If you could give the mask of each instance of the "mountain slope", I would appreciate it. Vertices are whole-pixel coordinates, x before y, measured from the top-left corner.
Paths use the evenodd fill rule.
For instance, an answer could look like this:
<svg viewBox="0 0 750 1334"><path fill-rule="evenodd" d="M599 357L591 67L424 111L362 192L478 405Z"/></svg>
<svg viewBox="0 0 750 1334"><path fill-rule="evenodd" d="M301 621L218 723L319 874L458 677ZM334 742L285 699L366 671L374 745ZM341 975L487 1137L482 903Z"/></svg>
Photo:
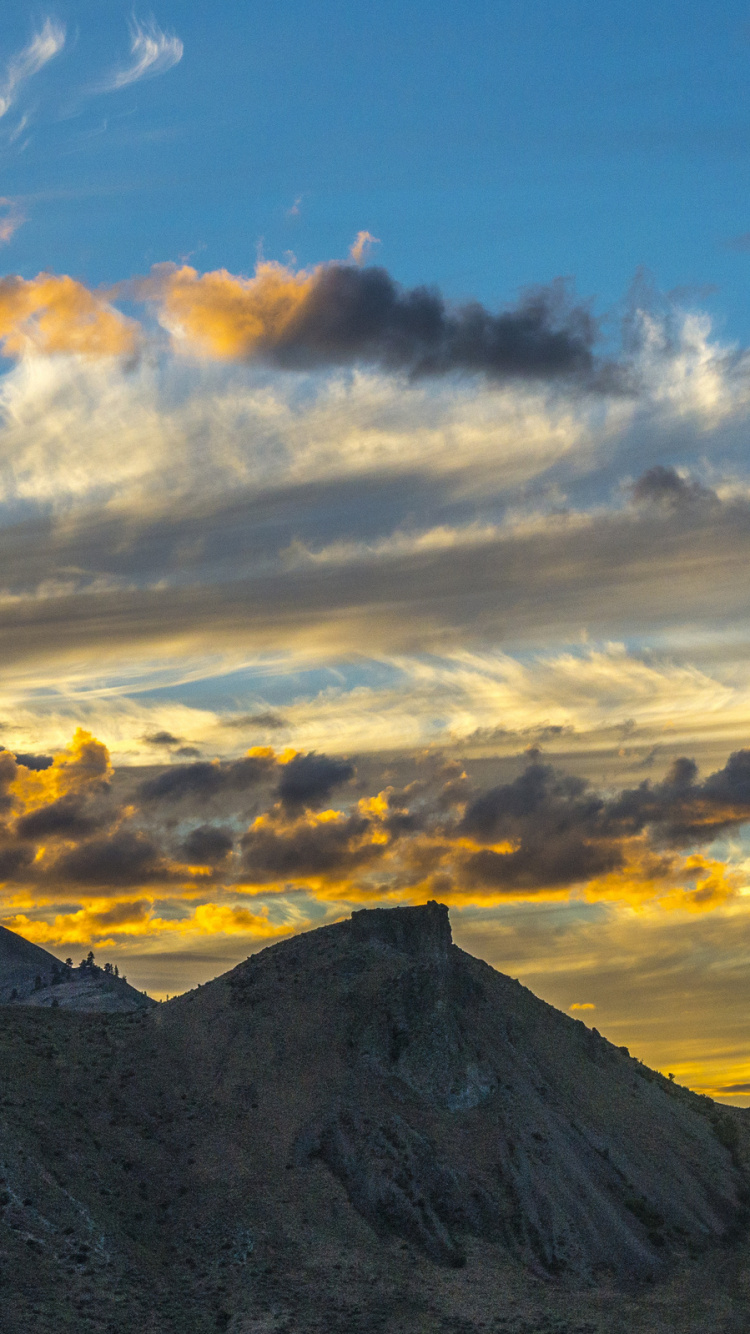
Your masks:
<svg viewBox="0 0 750 1334"><path fill-rule="evenodd" d="M409 1334L553 1331L562 1334L738 1332L748 1327L747 1249L743 1239L747 1117L678 1088L451 943L447 910L432 903L421 909L373 910L265 950L214 982L149 1012L121 1017L5 1009L0 1026L0 1169L10 1201L0 1209L0 1283L15 1284L14 1330L51 1334L72 1319L85 1334L204 1334L222 1328L233 1334Z"/></svg>
<svg viewBox="0 0 750 1334"><path fill-rule="evenodd" d="M14 990L20 995L33 989L36 977L51 977L54 968L60 969L60 962L47 951L33 944L17 934L0 926L0 1004L6 1004L11 998Z"/></svg>
<svg viewBox="0 0 750 1334"><path fill-rule="evenodd" d="M26 1005L112 1013L127 1013L152 1006L155 1002L123 980L94 965L70 969L53 955L6 928L0 927L0 1005Z"/></svg>
<svg viewBox="0 0 750 1334"><path fill-rule="evenodd" d="M705 1114L711 1104L681 1093L580 1023L553 1010L519 985L452 945L447 909L432 903L425 908L363 911L347 922L265 951L216 982L168 1007L158 1018L174 1059L188 1064L198 1050L214 1085L228 1102L250 1088L247 1127L253 1138L253 1171L260 1190L269 1187L280 1157L291 1163L303 1184L315 1160L325 1163L363 1219L380 1235L396 1234L438 1262L461 1265L465 1236L477 1236L505 1247L539 1273L571 1272L587 1279L604 1270L624 1276L645 1276L660 1271L668 1256L725 1236L741 1218L743 1187L729 1153Z"/></svg>

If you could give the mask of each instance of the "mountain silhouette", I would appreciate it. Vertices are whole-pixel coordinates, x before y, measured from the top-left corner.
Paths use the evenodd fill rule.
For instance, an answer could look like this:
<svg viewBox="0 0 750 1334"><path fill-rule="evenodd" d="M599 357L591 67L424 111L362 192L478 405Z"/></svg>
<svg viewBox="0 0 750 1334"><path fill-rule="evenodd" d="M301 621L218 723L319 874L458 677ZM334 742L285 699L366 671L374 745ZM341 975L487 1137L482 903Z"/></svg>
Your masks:
<svg viewBox="0 0 750 1334"><path fill-rule="evenodd" d="M123 979L95 965L83 965L78 968L68 967L53 955L6 928L0 927L0 1005L26 1005L106 1013L126 1013L149 1007L155 1002L131 986Z"/></svg>
<svg viewBox="0 0 750 1334"><path fill-rule="evenodd" d="M83 1330L132 1334L197 1334L223 1328L234 1334L358 1334L496 1330L573 1332L747 1329L747 1304L738 1287L745 1257L747 1117L682 1089L452 943L447 908L434 902L420 908L373 909L266 949L215 981L149 1011L120 1016L3 1010L0 1079L6 1146L0 1162L7 1200L0 1212L0 1283L3 1229L14 1245L14 1329L49 1334L74 1316ZM37 1304L25 1292L33 1271Z"/></svg>

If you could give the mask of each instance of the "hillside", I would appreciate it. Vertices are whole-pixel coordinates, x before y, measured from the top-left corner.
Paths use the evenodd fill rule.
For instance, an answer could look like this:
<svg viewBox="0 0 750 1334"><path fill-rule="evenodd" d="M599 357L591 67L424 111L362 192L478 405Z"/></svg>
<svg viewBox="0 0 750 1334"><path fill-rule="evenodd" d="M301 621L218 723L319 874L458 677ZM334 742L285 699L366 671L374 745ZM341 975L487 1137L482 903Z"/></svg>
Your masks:
<svg viewBox="0 0 750 1334"><path fill-rule="evenodd" d="M155 1002L128 984L125 980L95 965L68 967L53 955L6 928L0 927L0 1005L61 1008L95 1012L124 1013L151 1007Z"/></svg>
<svg viewBox="0 0 750 1334"><path fill-rule="evenodd" d="M122 1016L5 1009L0 1026L0 1192L0 1282L15 1323L0 1328L50 1334L69 1324L92 1334L198 1334L224 1328L232 1334L415 1334L429 1331L588 1334L734 1332L748 1328L746 1216L747 1117L682 1090L452 944L447 910L432 903L421 909L372 910L265 950L214 982L149 1012Z"/></svg>

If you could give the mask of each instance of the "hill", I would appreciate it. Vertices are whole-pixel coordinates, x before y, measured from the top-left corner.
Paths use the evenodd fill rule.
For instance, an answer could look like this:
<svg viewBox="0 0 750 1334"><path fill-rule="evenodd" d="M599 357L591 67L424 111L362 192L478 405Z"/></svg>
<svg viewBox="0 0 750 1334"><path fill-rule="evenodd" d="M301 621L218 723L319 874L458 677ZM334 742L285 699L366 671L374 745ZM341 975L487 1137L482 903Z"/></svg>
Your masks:
<svg viewBox="0 0 750 1334"><path fill-rule="evenodd" d="M447 909L432 903L421 909L375 909L267 949L216 981L147 1012L121 1016L5 1009L0 1026L1 1175L0 1284L18 1331L45 1334L70 1326L95 1334L287 1334L426 1334L433 1331L574 1334L739 1332L748 1328L745 1227L747 1119L674 1085L451 943Z"/></svg>
<svg viewBox="0 0 750 1334"><path fill-rule="evenodd" d="M125 1013L151 1007L155 1002L128 984L126 980L87 961L77 968L68 966L53 955L6 928L0 927L0 1005L47 1007L111 1013Z"/></svg>

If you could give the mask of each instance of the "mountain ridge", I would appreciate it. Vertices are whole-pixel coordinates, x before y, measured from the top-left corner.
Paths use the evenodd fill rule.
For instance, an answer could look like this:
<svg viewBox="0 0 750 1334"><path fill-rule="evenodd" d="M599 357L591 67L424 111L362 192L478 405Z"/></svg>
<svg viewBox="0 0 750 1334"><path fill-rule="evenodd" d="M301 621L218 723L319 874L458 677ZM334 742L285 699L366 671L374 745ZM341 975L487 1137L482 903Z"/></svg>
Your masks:
<svg viewBox="0 0 750 1334"><path fill-rule="evenodd" d="M81 1261L16 1202L0 1210L0 1279L2 1239L17 1237L5 1214L44 1246L35 1272L49 1274L50 1316L24 1311L24 1331L52 1334L66 1313L60 1291L105 1293L118 1310L117 1334L198 1334L222 1328L233 1334L348 1334L507 1331L636 1331L745 1329L725 1321L748 1309L739 1274L746 1272L748 1118L677 1086L452 943L447 908L432 903L422 908L374 909L268 947L210 983L140 1014L103 1016L4 1009L0 1074L0 1168L17 1202L26 1193L51 1226L63 1207L44 1175L87 1211L102 1246L76 1241ZM87 1309L85 1329L106 1334L108 1321ZM658 1324L668 1292L680 1324ZM616 1291L616 1310L629 1310L627 1327L606 1313Z"/></svg>
<svg viewBox="0 0 750 1334"><path fill-rule="evenodd" d="M4 1005L61 1008L102 1013L127 1013L156 1004L152 999L129 985L125 979L97 966L92 959L83 961L79 967L68 966L54 955L7 928L0 926L0 1006Z"/></svg>

